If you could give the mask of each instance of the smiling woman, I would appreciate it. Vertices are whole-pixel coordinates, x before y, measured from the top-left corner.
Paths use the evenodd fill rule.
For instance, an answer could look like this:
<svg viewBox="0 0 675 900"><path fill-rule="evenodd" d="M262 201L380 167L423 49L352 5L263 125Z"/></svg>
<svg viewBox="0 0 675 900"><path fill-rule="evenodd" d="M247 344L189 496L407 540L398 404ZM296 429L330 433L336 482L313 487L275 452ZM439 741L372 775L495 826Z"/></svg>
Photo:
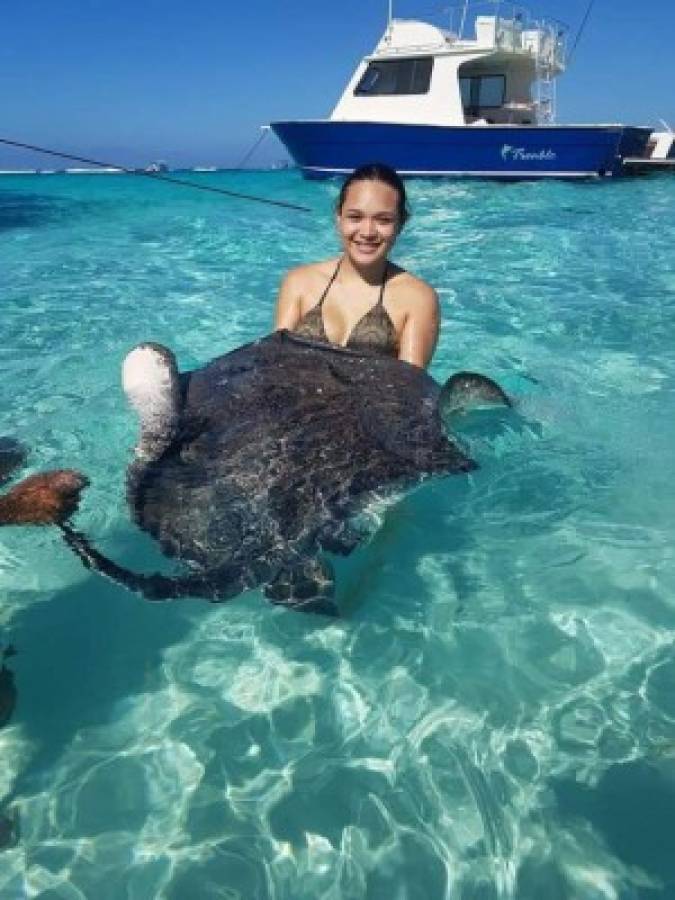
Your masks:
<svg viewBox="0 0 675 900"><path fill-rule="evenodd" d="M398 174L387 166L373 163L355 170L344 182L336 206L336 226L344 250L340 257L298 267L287 274L282 283L277 302L276 329L287 329L308 338L355 349L369 349L423 367L430 362L437 341L439 316L437 295L430 285L391 262L388 257L408 217L405 188Z"/></svg>

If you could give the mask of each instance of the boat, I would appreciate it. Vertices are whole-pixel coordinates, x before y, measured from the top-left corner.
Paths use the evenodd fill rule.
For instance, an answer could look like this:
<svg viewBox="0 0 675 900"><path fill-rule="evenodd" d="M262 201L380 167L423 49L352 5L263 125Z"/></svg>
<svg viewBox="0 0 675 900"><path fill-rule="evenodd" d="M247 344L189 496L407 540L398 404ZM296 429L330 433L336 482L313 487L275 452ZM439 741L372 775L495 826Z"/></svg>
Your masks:
<svg viewBox="0 0 675 900"><path fill-rule="evenodd" d="M663 121L664 131L653 131L642 155L625 158L623 162L624 168L627 174L636 175L641 175L659 172L668 172L675 173L675 132Z"/></svg>
<svg viewBox="0 0 675 900"><path fill-rule="evenodd" d="M566 69L566 26L553 20L533 18L527 11L493 0L488 5L488 14L476 14L473 37L463 36L468 13L486 4L463 3L458 30L422 21L393 18L391 0L386 28L374 51L361 60L328 119L280 121L269 124L305 177L316 178L344 174L365 163L375 161L389 164L405 176L455 176L506 179L555 178L585 178L623 175L623 158L643 155L652 129L618 124L556 125L556 80Z"/></svg>
<svg viewBox="0 0 675 900"><path fill-rule="evenodd" d="M153 162L148 165L142 170L143 174L163 174L168 172L169 170L168 164L162 160L158 160Z"/></svg>

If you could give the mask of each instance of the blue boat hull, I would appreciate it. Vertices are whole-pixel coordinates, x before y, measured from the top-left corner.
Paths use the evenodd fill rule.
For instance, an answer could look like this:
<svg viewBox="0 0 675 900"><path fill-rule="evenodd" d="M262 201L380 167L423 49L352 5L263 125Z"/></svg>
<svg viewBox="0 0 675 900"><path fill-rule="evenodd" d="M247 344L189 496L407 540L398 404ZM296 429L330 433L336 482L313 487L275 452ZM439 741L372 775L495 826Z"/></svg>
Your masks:
<svg viewBox="0 0 675 900"><path fill-rule="evenodd" d="M271 123L271 128L307 177L327 177L348 172L365 163L377 161L390 165L405 176L443 176L509 179L554 178L583 178L622 174L622 158L641 154L649 137L650 129L617 125L567 126L446 126L353 122L324 120Z"/></svg>

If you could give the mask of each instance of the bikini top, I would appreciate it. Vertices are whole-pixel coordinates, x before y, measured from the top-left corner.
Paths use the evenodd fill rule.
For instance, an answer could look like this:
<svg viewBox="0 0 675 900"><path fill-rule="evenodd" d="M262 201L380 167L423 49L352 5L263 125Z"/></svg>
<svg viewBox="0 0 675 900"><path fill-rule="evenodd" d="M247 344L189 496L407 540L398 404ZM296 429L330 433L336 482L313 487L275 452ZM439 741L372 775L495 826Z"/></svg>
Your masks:
<svg viewBox="0 0 675 900"><path fill-rule="evenodd" d="M350 349L374 351L382 355L398 356L398 341L395 327L383 304L384 293L389 267L387 263L377 303L366 312L353 328L344 346ZM323 305L327 295L339 272L342 260L340 259L318 303L303 316L295 329L294 333L306 338L316 341L331 343L325 331L323 315Z"/></svg>

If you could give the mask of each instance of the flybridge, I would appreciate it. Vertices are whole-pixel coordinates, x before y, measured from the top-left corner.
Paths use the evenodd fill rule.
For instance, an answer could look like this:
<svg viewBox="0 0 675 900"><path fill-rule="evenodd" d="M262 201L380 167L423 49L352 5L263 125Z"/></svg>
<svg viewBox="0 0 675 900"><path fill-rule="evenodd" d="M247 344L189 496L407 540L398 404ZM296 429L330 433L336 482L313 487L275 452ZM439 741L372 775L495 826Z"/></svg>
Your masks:
<svg viewBox="0 0 675 900"><path fill-rule="evenodd" d="M372 52L361 60L327 120L275 122L270 125L306 176L317 177L346 172L365 162L382 161L406 175L437 175L512 178L557 177L592 177L621 174L623 156L641 154L651 130L617 125L556 125L555 79L565 71L567 28L560 23L531 17L524 9L501 3L480 4L462 4L457 29L419 20L396 19L390 14L385 31ZM469 11L475 11L472 36L465 36Z"/></svg>
<svg viewBox="0 0 675 900"><path fill-rule="evenodd" d="M565 70L565 26L548 21L532 21L523 13L515 13L512 19L494 15L479 15L475 21L475 37L470 39L427 22L391 19L384 34L371 54L361 61L331 115L331 120L356 121L374 117L379 121L401 122L425 122L429 124L469 124L481 118L490 123L526 124L555 121L555 102L554 79Z"/></svg>

